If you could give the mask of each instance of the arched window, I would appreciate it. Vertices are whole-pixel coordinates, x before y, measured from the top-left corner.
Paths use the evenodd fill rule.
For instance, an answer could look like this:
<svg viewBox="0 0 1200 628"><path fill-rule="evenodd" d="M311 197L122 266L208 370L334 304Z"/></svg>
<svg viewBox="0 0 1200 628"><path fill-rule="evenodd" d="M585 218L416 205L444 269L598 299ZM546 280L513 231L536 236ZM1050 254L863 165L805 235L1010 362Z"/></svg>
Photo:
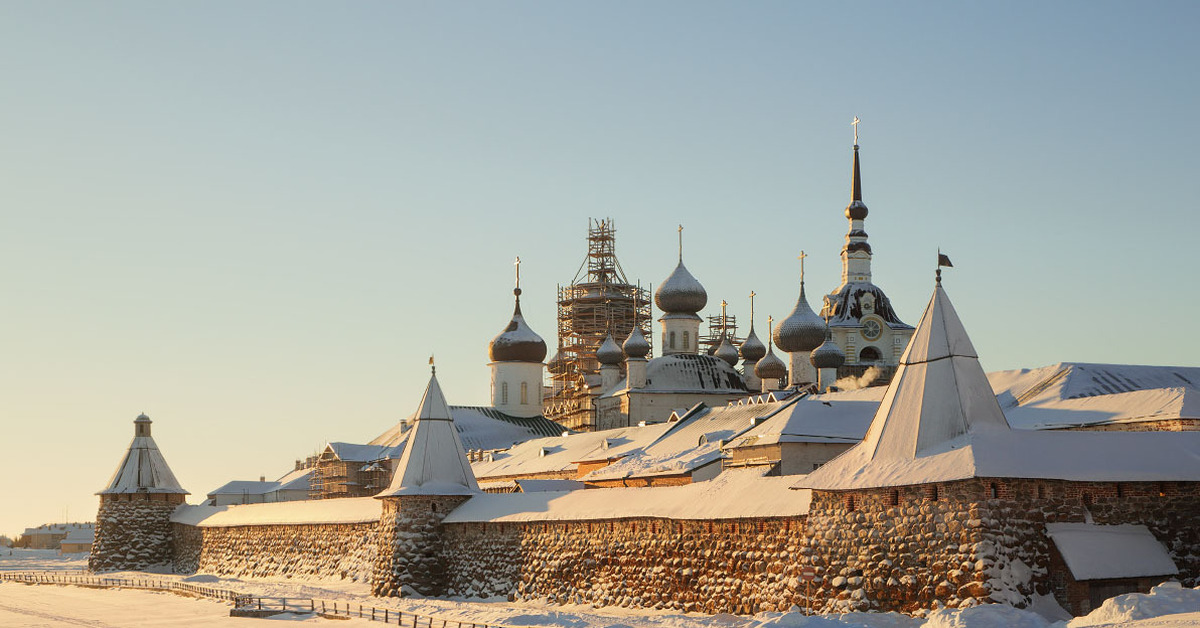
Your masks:
<svg viewBox="0 0 1200 628"><path fill-rule="evenodd" d="M508 404L508 382L503 382L501 386L501 404Z"/></svg>
<svg viewBox="0 0 1200 628"><path fill-rule="evenodd" d="M882 357L880 352L876 347L870 346L866 346L861 350L859 357L860 362L868 363L880 361Z"/></svg>
<svg viewBox="0 0 1200 628"><path fill-rule="evenodd" d="M528 404L528 386L527 382L522 382L520 390L520 402L523 406Z"/></svg>
<svg viewBox="0 0 1200 628"><path fill-rule="evenodd" d="M676 334L673 330L669 335L668 339L669 349L675 349L676 345Z"/></svg>
<svg viewBox="0 0 1200 628"><path fill-rule="evenodd" d="M689 332L684 330L682 338L682 349L685 351L690 350L689 339Z"/></svg>

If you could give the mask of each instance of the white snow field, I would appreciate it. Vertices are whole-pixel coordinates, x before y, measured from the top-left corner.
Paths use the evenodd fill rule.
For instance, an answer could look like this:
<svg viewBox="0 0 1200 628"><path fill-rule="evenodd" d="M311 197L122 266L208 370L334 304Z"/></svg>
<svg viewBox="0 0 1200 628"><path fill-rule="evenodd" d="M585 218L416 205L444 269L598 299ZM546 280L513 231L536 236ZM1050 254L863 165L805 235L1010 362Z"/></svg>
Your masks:
<svg viewBox="0 0 1200 628"><path fill-rule="evenodd" d="M1125 628L1179 628L1200 626L1200 589L1186 589L1172 582L1155 588L1150 594L1126 594L1111 599L1087 616L1060 622L1064 612L1051 599L1038 600L1037 612L1000 605L934 611L921 619L894 613L855 613L839 615L805 616L802 612L762 613L752 617L670 613L650 610L586 606L412 598L402 600L371 598L366 584L294 580L246 581L203 574L188 577L154 574L155 578L188 581L260 596L315 598L390 608L421 615L490 625L565 628L600 626L619 628L1072 628L1098 627ZM314 623L331 621L316 617L288 615L277 619L230 618L228 603L157 592L0 582L0 625L6 628L67 626L138 627L278 626L281 619ZM80 555L59 556L52 550L13 550L0 550L0 571L54 570L79 571L87 560ZM354 619L334 626L383 625L365 620ZM139 577L147 574L128 572L112 576Z"/></svg>

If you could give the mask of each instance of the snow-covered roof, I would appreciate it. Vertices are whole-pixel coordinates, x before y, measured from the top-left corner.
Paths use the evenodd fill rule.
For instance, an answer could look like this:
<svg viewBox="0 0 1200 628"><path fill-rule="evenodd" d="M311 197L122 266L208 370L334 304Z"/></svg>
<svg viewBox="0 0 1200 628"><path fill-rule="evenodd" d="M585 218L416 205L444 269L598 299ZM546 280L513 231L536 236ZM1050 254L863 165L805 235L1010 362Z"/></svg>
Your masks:
<svg viewBox="0 0 1200 628"><path fill-rule="evenodd" d="M1028 429L1052 429L1086 425L1129 423L1185 418L1200 418L1200 367L1186 367L1071 363L1061 363L1044 367L991 373L988 376L1012 427Z"/></svg>
<svg viewBox="0 0 1200 628"><path fill-rule="evenodd" d="M879 287L868 281L848 281L826 297L827 303L832 305L833 310L829 320L829 327L859 326L859 320L867 313L863 311L861 297L869 293L874 299L874 314L884 320L890 329L912 329L909 325L900 320L891 305L890 300ZM826 313L824 308L822 314Z"/></svg>
<svg viewBox="0 0 1200 628"><path fill-rule="evenodd" d="M520 479L514 481L519 491L524 493L541 492L556 492L580 490L587 486L583 483L575 480L561 479Z"/></svg>
<svg viewBox="0 0 1200 628"><path fill-rule="evenodd" d="M808 514L811 493L789 490L793 477L763 477L761 469L726 470L714 479L680 486L652 488L619 488L562 492L536 492L477 495L449 514L444 523L591 520L649 517L689 520L796 516Z"/></svg>
<svg viewBox="0 0 1200 628"><path fill-rule="evenodd" d="M232 481L206 494L211 498L216 495L258 495L268 493L276 489L280 486L279 482L273 481Z"/></svg>
<svg viewBox="0 0 1200 628"><path fill-rule="evenodd" d="M654 441L642 447L627 452L622 458L607 466L596 470L582 477L583 481L613 480L689 473L708 464L719 461L722 455L721 448L727 441L752 429L759 421L772 416L797 398L781 402L753 403L733 403L715 408L700 406L687 414L681 421L672 424Z"/></svg>
<svg viewBox="0 0 1200 628"><path fill-rule="evenodd" d="M407 438L407 445L397 467L390 486L376 497L420 494L429 495L453 495L478 493L479 488L454 425L449 406L434 374L430 380L416 415L416 420Z"/></svg>
<svg viewBox="0 0 1200 628"><path fill-rule="evenodd" d="M94 527L88 525L88 527L72 529L62 541L63 544L86 544L94 542L95 534Z"/></svg>
<svg viewBox="0 0 1200 628"><path fill-rule="evenodd" d="M939 283L862 442L813 472L795 486L799 488L838 490L941 482L977 477L1009 477L1104 481L1165 481L1200 480L1200 432L1172 433L1134 432L1064 432L1011 430L984 375L968 336L943 289Z"/></svg>
<svg viewBox="0 0 1200 628"><path fill-rule="evenodd" d="M331 442L326 445L325 451L333 454L339 460L346 462L367 462L388 459L400 458L404 446L392 446L369 444L358 444L342 442Z"/></svg>
<svg viewBox="0 0 1200 628"><path fill-rule="evenodd" d="M382 516L382 505L380 501L370 497L304 501L290 501L270 503L222 506L192 505L180 505L171 516L171 522L203 527L224 527L252 525L355 523L379 521Z"/></svg>
<svg viewBox="0 0 1200 628"><path fill-rule="evenodd" d="M96 494L149 493L161 493L190 494L180 486L148 430L149 419L142 415L135 421L135 425L146 425L145 436L139 436L135 426L135 436L131 442L124 457L106 487Z"/></svg>
<svg viewBox="0 0 1200 628"><path fill-rule="evenodd" d="M881 386L862 389L802 396L793 403L787 405L779 412L730 442L726 449L784 443L813 442L840 443L856 443L862 439L879 405L879 401L884 390Z"/></svg>
<svg viewBox="0 0 1200 628"><path fill-rule="evenodd" d="M488 459L475 462L473 468L477 478L487 478L555 473L575 473L579 462L605 460L622 456L630 450L636 449L651 442L673 424L661 423L640 427L630 427L594 432L572 433L568 435L531 440L514 446L506 451L493 452Z"/></svg>
<svg viewBox="0 0 1200 628"><path fill-rule="evenodd" d="M1099 525L1084 523L1050 523L1046 525L1048 534L1063 557L1074 578L1081 581L1086 580L1176 575L1178 568L1161 542L1143 525Z"/></svg>
<svg viewBox="0 0 1200 628"><path fill-rule="evenodd" d="M310 467L308 468L295 469L285 474L276 481L279 485L276 490L280 491L293 490L308 490L314 469Z"/></svg>
<svg viewBox="0 0 1200 628"><path fill-rule="evenodd" d="M542 416L530 417L514 417L491 407L471 406L450 406L451 414L461 441L467 450L487 450L504 449L535 438L559 435L567 430L561 425ZM370 444L403 447L416 415L404 419L371 441Z"/></svg>

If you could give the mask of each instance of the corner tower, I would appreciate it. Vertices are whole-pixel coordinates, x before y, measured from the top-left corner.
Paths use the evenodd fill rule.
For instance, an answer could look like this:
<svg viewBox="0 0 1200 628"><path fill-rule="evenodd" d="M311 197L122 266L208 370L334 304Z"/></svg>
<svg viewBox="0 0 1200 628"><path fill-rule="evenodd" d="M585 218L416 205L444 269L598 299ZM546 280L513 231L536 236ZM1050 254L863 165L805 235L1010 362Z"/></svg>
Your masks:
<svg viewBox="0 0 1200 628"><path fill-rule="evenodd" d="M95 539L87 568L93 572L140 570L168 565L172 562L170 516L189 493L180 486L151 435L151 419L143 412L134 421L135 435L107 487L97 493L101 499L95 530Z"/></svg>

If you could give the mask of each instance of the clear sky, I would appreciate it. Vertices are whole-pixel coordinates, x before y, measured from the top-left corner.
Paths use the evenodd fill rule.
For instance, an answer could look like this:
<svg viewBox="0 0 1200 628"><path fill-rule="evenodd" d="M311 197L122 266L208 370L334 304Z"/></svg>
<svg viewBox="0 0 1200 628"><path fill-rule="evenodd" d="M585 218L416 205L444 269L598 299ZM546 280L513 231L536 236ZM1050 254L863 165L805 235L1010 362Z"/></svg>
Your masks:
<svg viewBox="0 0 1200 628"><path fill-rule="evenodd" d="M0 4L0 534L60 519L92 520L102 489L126 448L138 412L151 414L156 439L181 482L197 499L228 480L278 476L329 440L365 442L416 409L433 352L450 403L483 404L488 396L487 344L511 315L512 258L521 255L525 313L532 328L555 345L554 286L570 281L583 258L588 216L615 219L618 256L630 279L657 285L676 263L676 224L685 224L685 262L710 293L710 314L724 298L744 323L749 291L757 291L758 328L790 311L798 290L798 252L806 249L810 302L838 285L854 115L860 117L863 182L876 279L904 320L915 325L930 294L937 247L954 259L945 283L989 371L1072 361L1197 365L1198 96L1200 3L712 2L308 2L26 2Z"/></svg>

